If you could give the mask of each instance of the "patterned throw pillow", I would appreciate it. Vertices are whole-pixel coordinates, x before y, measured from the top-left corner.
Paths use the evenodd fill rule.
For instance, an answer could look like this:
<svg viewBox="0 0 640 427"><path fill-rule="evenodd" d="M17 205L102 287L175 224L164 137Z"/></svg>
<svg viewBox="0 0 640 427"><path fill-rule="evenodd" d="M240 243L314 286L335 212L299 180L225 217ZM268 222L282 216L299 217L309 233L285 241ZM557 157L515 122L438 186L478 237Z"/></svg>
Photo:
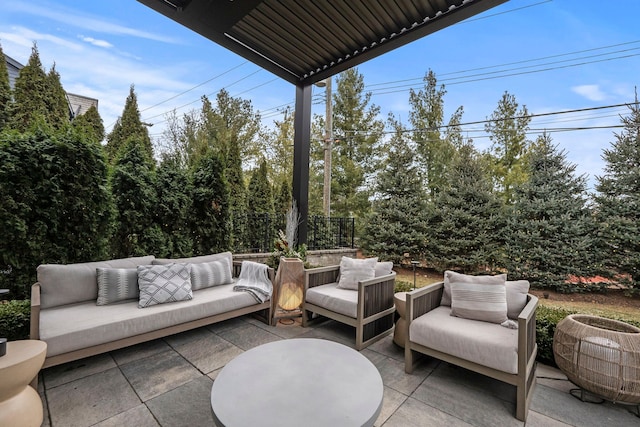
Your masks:
<svg viewBox="0 0 640 427"><path fill-rule="evenodd" d="M228 259L224 258L216 261L203 263L191 264L191 276L192 290L196 290L214 286L229 284L233 283L231 266Z"/></svg>
<svg viewBox="0 0 640 427"><path fill-rule="evenodd" d="M143 308L162 303L188 300L192 300L191 275L191 265L185 264L170 264L166 265L150 265L137 267L138 279L138 284L140 292L139 308Z"/></svg>
<svg viewBox="0 0 640 427"><path fill-rule="evenodd" d="M137 299L139 294L138 289L138 277L136 268L96 268L98 291L98 295L96 305L106 305L125 300L133 299Z"/></svg>
<svg viewBox="0 0 640 427"><path fill-rule="evenodd" d="M379 258L359 259L355 259L346 257L342 257L340 265L340 277L337 287L342 289L357 290L358 288L358 282L375 278L375 268Z"/></svg>
<svg viewBox="0 0 640 427"><path fill-rule="evenodd" d="M460 282L451 282L451 315L458 317L469 319L501 324L507 321L507 303L505 283L500 284L491 284Z"/></svg>

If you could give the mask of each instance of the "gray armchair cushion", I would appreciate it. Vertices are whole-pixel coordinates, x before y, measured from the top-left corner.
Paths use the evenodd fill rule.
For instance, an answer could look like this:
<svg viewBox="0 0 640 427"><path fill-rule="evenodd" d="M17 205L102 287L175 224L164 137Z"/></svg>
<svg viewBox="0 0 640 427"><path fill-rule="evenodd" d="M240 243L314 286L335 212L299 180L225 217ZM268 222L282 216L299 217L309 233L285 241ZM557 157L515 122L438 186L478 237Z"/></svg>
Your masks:
<svg viewBox="0 0 640 427"><path fill-rule="evenodd" d="M338 285L339 288L344 289L357 290L358 286L358 282L375 278L375 268L379 258L357 259L342 257L340 265L340 273Z"/></svg>
<svg viewBox="0 0 640 427"><path fill-rule="evenodd" d="M429 348L511 374L516 374L518 366L518 330L501 327L497 324L467 319L451 316L449 307L440 306L412 321L409 330L409 337L411 341Z"/></svg>
<svg viewBox="0 0 640 427"><path fill-rule="evenodd" d="M451 289L450 285L452 282L467 283L490 284L504 284L506 280L507 275L503 274L492 276L475 276L463 274L446 270L444 276L444 288L441 303L442 306L451 306Z"/></svg>
<svg viewBox="0 0 640 427"><path fill-rule="evenodd" d="M332 283L314 287L307 290L305 300L310 303L324 308L331 311L353 318L357 318L357 313L358 293L351 290L338 288L337 283Z"/></svg>
<svg viewBox="0 0 640 427"><path fill-rule="evenodd" d="M486 284L451 282L451 315L464 318L469 319L501 324L507 320L507 301L505 284Z"/></svg>

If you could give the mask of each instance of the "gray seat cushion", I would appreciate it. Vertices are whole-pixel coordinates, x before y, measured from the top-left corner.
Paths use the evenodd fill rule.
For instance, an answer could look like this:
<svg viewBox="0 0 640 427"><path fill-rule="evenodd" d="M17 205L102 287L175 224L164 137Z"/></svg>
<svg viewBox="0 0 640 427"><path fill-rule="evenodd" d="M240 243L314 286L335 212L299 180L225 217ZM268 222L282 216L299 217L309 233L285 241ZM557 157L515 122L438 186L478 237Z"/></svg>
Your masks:
<svg viewBox="0 0 640 427"><path fill-rule="evenodd" d="M357 309L358 291L339 288L337 282L309 288L306 293L305 301L332 311L355 319L357 316Z"/></svg>
<svg viewBox="0 0 640 427"><path fill-rule="evenodd" d="M450 316L451 307L441 306L413 320L409 330L410 341L441 352L448 354L485 366L511 374L516 374L518 366L518 331L503 327L498 324Z"/></svg>
<svg viewBox="0 0 640 427"><path fill-rule="evenodd" d="M40 312L40 339L48 343L47 353L48 357L152 331L257 304L255 300L248 292L233 292L233 284L207 288L194 292L192 300L156 305L142 309L138 309L138 300L131 300L117 304L97 306L94 301L50 308Z"/></svg>

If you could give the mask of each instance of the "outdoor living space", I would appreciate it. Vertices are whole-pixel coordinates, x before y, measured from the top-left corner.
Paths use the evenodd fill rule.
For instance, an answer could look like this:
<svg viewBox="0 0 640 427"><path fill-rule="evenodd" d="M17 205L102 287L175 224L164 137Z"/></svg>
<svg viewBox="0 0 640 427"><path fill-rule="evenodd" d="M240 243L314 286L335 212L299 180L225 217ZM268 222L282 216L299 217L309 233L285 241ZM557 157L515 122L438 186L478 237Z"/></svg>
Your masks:
<svg viewBox="0 0 640 427"><path fill-rule="evenodd" d="M38 385L45 409L44 426L214 426L210 400L212 383L225 364L251 348L274 341L295 338L313 338L330 340L354 348L354 328L330 320L318 322L307 328L302 328L298 319L291 325L269 326L249 315L100 355L44 369ZM390 335L360 351L379 370L384 386L384 400L375 426L562 426L637 426L640 421L632 412L635 407L607 403L600 404L584 403L569 394L569 390L575 387L558 370L539 364L537 368L537 384L526 423L515 419L515 387L434 359L424 358L410 375L405 373L404 350L394 344ZM272 390L289 400L292 406L298 405L297 397L286 390ZM274 365L282 362L273 359Z"/></svg>

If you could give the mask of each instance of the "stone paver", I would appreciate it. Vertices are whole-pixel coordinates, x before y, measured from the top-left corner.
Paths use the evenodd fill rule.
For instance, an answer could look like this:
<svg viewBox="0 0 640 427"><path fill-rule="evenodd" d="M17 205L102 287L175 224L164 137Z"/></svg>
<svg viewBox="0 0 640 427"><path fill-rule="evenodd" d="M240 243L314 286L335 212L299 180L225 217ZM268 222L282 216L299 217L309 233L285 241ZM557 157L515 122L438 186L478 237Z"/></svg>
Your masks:
<svg viewBox="0 0 640 427"><path fill-rule="evenodd" d="M50 417L52 426L77 427L89 426L108 419L137 406L141 403L139 399L120 370L115 367L53 388L46 391Z"/></svg>
<svg viewBox="0 0 640 427"><path fill-rule="evenodd" d="M188 362L178 354L172 351L167 351L144 359L140 359L121 366L120 369L143 402L174 389L188 382L201 376L201 373Z"/></svg>
<svg viewBox="0 0 640 427"><path fill-rule="evenodd" d="M206 376L203 376L147 402L147 406L161 425L174 427L213 426L214 424L210 398L213 381Z"/></svg>
<svg viewBox="0 0 640 427"><path fill-rule="evenodd" d="M356 343L354 329L332 321L317 321L307 328L301 328L299 319L292 325L270 326L248 316L223 322L128 348L43 370L38 390L44 402L45 427L133 426L140 427L213 425L210 401L211 385L224 365L247 349L275 340L302 337L328 339L353 347ZM383 405L375 425L379 427L433 426L461 427L506 426L553 427L614 425L622 427L640 425L640 419L632 414L629 407L607 403L600 405L585 403L569 395L568 390L575 387L556 369L539 365L537 372L538 382L526 424L515 419L515 387L431 358L424 358L416 366L412 375L404 373L404 351L393 343L390 335L361 351L379 370L385 387Z"/></svg>
<svg viewBox="0 0 640 427"><path fill-rule="evenodd" d="M125 426L146 427L158 427L159 425L145 404L141 404L131 409L123 412L95 425L95 427L121 427Z"/></svg>
<svg viewBox="0 0 640 427"><path fill-rule="evenodd" d="M234 358L241 354L243 350L206 328L199 329L172 336L166 339L173 349L179 353L202 373L207 374L213 371L221 368ZM243 327L246 323L241 323L237 327Z"/></svg>
<svg viewBox="0 0 640 427"><path fill-rule="evenodd" d="M85 377L114 368L116 365L110 354L103 354L91 357L48 368L42 371L42 377L46 388L48 389Z"/></svg>

